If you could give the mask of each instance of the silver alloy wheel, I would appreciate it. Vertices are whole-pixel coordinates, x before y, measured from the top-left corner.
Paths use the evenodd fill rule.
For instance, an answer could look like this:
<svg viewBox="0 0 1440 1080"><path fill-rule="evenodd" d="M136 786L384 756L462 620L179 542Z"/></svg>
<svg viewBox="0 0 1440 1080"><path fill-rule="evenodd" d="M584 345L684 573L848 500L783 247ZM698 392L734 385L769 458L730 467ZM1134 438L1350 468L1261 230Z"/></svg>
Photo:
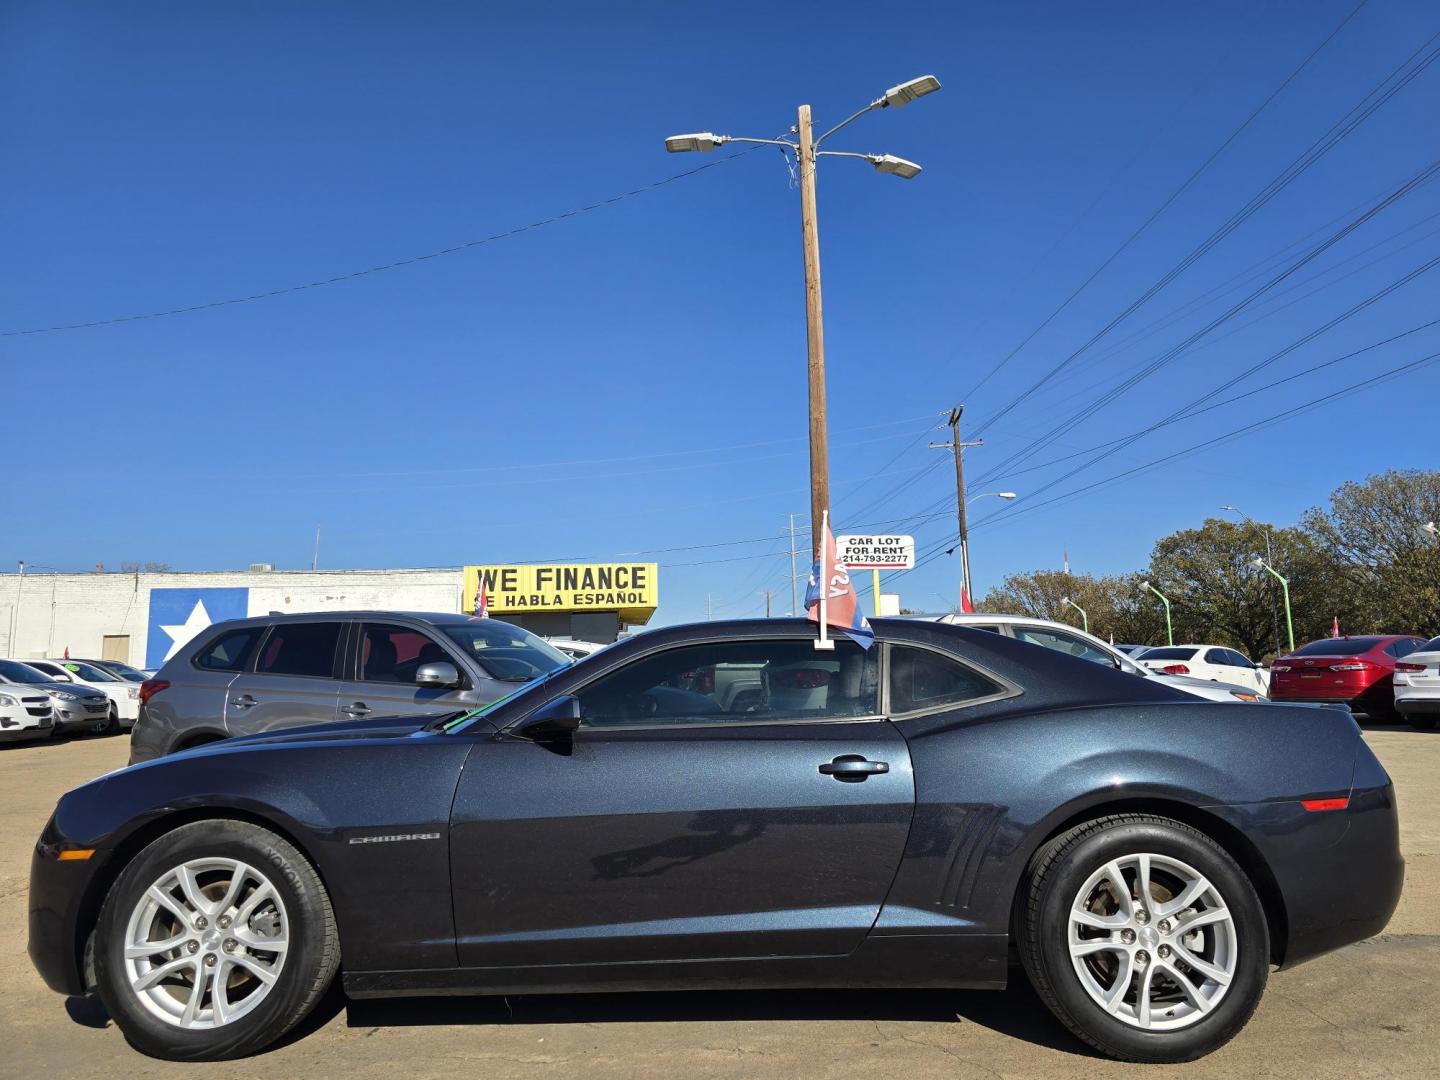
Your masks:
<svg viewBox="0 0 1440 1080"><path fill-rule="evenodd" d="M1114 859L1092 873L1076 894L1068 916L1068 945L1072 963L1082 986L1099 1007L1128 1025L1150 1031L1176 1030L1190 1026L1214 1010L1227 991L1236 973L1239 943L1234 920L1221 894L1204 876L1183 861L1159 854L1139 853Z"/></svg>
<svg viewBox="0 0 1440 1080"><path fill-rule="evenodd" d="M124 970L132 991L149 1012L166 1022L185 1029L208 1029L228 1024L251 1012L268 994L283 968L289 945L289 925L283 900L269 879L254 867L229 858L202 858L179 864L152 883L133 908L124 937Z"/></svg>

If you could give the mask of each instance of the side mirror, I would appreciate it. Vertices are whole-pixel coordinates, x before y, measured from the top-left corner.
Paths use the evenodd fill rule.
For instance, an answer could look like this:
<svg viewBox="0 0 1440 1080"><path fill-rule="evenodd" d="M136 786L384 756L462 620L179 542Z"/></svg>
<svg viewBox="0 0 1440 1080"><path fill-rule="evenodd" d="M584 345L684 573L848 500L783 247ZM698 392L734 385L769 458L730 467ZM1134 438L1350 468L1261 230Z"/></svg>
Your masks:
<svg viewBox="0 0 1440 1080"><path fill-rule="evenodd" d="M418 686L429 689L447 689L461 686L461 676L455 665L447 661L439 661L420 665L416 670L415 681Z"/></svg>
<svg viewBox="0 0 1440 1080"><path fill-rule="evenodd" d="M581 711L579 699L572 695L563 695L548 702L533 713L522 723L517 733L522 737L536 741L568 739L581 725Z"/></svg>

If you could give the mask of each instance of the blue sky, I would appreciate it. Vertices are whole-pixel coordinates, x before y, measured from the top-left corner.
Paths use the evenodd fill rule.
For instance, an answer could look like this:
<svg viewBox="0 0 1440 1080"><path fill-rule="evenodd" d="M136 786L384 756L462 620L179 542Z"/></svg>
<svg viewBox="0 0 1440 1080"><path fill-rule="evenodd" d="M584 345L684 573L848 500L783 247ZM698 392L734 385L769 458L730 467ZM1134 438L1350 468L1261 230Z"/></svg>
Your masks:
<svg viewBox="0 0 1440 1080"><path fill-rule="evenodd" d="M1354 2L1219 3L726 4L189 3L117 5L14 1L0 14L2 330L15 331L183 307L321 280L489 236L628 191L720 157L664 154L663 136L697 129L766 137L785 131L801 101L832 123L900 80L933 71L942 93L856 122L833 147L913 157L926 171L907 184L854 161L826 161L819 177L835 520L839 532L909 517L923 551L947 540L953 475L926 446L943 411L962 399L976 428L1111 320L1440 28L1432 4L1372 0L1198 180L1063 312L973 394L964 395L1119 247L1354 7ZM256 302L65 332L2 336L11 496L0 509L1 559L69 569L149 559L188 569L308 565L317 521L324 567L412 566L648 554L663 564L661 620L759 611L767 587L787 606L786 518L807 515L803 304L797 194L779 153L766 149L590 213L414 265ZM1143 564L1155 539L1235 503L1256 517L1288 524L1342 481L1386 468L1431 466L1440 369L1430 368L1067 502L974 506L973 561L979 592L1008 572L1060 564L1103 574ZM1035 491L1075 462L980 480L1124 376L1173 347L1293 258L1426 165L1433 155L1440 72L1432 68L1053 381L990 426L966 465L979 490ZM1428 183L1395 203L1246 311L1028 461L1033 465L1143 428L1422 264L1440 249L1440 184ZM1241 400L1154 433L1030 502L1158 458L1440 349L1440 327L1263 392L1248 390L1432 319L1440 270L1408 285L1223 395ZM945 556L892 583L914 608L953 603L959 568Z"/></svg>

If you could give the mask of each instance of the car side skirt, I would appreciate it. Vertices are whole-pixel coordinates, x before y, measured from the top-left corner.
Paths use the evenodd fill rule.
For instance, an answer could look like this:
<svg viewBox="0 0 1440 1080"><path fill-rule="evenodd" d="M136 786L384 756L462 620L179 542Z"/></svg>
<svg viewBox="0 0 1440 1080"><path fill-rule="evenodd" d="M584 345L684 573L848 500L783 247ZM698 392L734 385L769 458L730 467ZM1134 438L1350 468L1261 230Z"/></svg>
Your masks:
<svg viewBox="0 0 1440 1080"><path fill-rule="evenodd" d="M345 971L345 994L356 998L682 990L818 988L901 988L1003 989L1007 981L1007 935L937 935L874 936L848 957L818 956L516 967L480 967L395 971Z"/></svg>

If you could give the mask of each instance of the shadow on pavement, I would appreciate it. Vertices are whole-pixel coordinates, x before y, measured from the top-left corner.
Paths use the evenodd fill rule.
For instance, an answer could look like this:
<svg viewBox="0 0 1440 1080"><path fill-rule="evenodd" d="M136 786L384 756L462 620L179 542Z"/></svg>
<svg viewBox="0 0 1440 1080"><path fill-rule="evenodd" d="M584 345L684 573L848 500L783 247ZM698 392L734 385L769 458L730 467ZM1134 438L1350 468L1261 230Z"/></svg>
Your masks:
<svg viewBox="0 0 1440 1080"><path fill-rule="evenodd" d="M1056 1021L1023 978L1017 975L1005 991L911 990L701 991L483 997L443 997L349 1000L346 1021L349 1027L375 1027L768 1021L775 1022L855 1020L973 1023L1011 1037L1078 1056L1096 1056Z"/></svg>

